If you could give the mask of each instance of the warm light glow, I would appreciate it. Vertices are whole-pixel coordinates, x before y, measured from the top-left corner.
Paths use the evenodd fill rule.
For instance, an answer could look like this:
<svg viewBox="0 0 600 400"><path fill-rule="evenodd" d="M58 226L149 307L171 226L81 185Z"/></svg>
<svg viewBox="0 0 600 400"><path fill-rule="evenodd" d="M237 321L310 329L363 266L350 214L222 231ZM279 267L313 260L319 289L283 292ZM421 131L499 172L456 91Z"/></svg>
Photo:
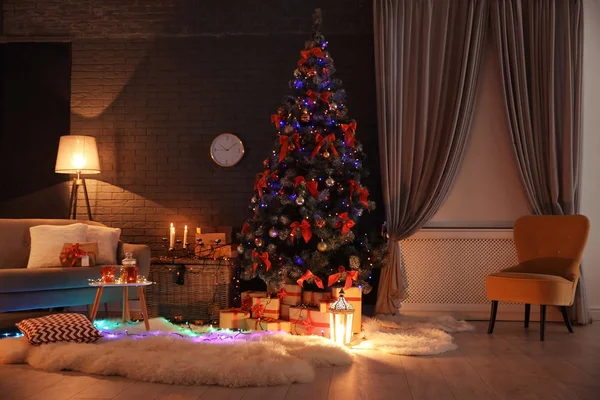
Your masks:
<svg viewBox="0 0 600 400"><path fill-rule="evenodd" d="M328 311L330 314L330 339L340 346L349 344L352 338L352 329L353 315L355 311L352 305L345 300L344 291L343 288L340 292L339 297L334 303L332 303Z"/></svg>
<svg viewBox="0 0 600 400"><path fill-rule="evenodd" d="M55 168L56 173L74 174L78 173L87 174L95 174L100 173L100 166L98 152L95 138L90 136L72 135L67 135L60 138Z"/></svg>

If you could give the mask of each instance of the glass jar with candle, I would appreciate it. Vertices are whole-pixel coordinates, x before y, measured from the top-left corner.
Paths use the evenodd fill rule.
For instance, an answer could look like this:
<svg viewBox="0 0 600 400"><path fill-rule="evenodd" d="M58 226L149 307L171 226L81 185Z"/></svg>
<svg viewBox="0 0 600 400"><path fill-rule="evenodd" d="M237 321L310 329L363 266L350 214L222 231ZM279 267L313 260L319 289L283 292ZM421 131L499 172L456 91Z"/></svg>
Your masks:
<svg viewBox="0 0 600 400"><path fill-rule="evenodd" d="M126 253L126 258L122 260L122 265L120 273L121 283L136 283L137 281L138 270L137 261L133 256L133 253Z"/></svg>

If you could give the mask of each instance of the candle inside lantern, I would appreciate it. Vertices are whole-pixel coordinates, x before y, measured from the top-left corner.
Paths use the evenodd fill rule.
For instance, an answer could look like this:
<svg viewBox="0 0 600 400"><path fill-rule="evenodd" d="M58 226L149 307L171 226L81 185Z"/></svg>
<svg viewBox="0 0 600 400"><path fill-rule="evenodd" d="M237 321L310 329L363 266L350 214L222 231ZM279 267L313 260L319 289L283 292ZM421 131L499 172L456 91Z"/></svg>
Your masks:
<svg viewBox="0 0 600 400"><path fill-rule="evenodd" d="M170 248L174 248L175 244L175 229L173 223L171 223L170 226L170 235L169 246Z"/></svg>
<svg viewBox="0 0 600 400"><path fill-rule="evenodd" d="M183 246L185 249L187 241L188 229L187 225L184 226L183 242Z"/></svg>

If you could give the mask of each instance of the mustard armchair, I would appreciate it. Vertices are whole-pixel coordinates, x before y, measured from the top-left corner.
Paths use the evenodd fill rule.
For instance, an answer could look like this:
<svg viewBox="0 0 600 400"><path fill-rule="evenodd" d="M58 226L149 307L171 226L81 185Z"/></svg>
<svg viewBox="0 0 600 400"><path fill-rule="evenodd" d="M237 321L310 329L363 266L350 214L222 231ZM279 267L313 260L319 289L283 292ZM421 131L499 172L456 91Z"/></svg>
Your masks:
<svg viewBox="0 0 600 400"><path fill-rule="evenodd" d="M590 228L589 220L584 215L570 215L566 216L527 216L519 218L515 224L513 233L519 264L490 275L486 276L486 290L488 299L491 300L491 313L488 330L488 335L493 333L499 301L525 303L525 328L529 327L530 308L531 304L540 305L540 340L544 341L546 309L547 305L560 307L568 332L574 333L567 314L567 307L573 305L576 288L580 275L580 264Z"/></svg>

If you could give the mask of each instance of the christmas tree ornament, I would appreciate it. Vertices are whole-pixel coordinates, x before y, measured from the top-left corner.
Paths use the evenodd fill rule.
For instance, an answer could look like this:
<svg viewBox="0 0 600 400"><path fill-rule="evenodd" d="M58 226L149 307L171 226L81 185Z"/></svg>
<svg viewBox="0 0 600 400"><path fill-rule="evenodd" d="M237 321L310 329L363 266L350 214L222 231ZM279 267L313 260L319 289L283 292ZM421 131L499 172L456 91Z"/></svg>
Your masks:
<svg viewBox="0 0 600 400"><path fill-rule="evenodd" d="M301 121L304 122L309 122L310 120L310 116L308 112L303 112L300 118Z"/></svg>
<svg viewBox="0 0 600 400"><path fill-rule="evenodd" d="M336 110L338 108L338 104L337 103L332 101L329 105L331 110Z"/></svg>
<svg viewBox="0 0 600 400"><path fill-rule="evenodd" d="M315 223L318 228L323 228L325 226L326 222L324 219L320 218L318 218Z"/></svg>
<svg viewBox="0 0 600 400"><path fill-rule="evenodd" d="M269 231L269 236L272 238L276 238L278 236L278 232L275 228L271 228Z"/></svg>
<svg viewBox="0 0 600 400"><path fill-rule="evenodd" d="M284 128L284 133L289 134L293 132L293 127L289 125L286 125Z"/></svg>
<svg viewBox="0 0 600 400"><path fill-rule="evenodd" d="M238 255L239 254L241 255L244 254L245 250L243 246L244 245L239 245L237 248Z"/></svg>
<svg viewBox="0 0 600 400"><path fill-rule="evenodd" d="M256 237L254 240L254 243L256 247L262 247L263 243L263 241L260 237Z"/></svg>
<svg viewBox="0 0 600 400"><path fill-rule="evenodd" d="M293 143L290 143L288 146L288 150L291 151L295 150L296 147L295 146Z"/></svg>
<svg viewBox="0 0 600 400"><path fill-rule="evenodd" d="M299 77L303 74L302 73L299 69L295 69L293 72L293 74L295 77Z"/></svg>
<svg viewBox="0 0 600 400"><path fill-rule="evenodd" d="M304 197L302 196L298 196L295 201L298 206L300 206L304 205L305 201Z"/></svg>
<svg viewBox="0 0 600 400"><path fill-rule="evenodd" d="M317 250L321 252L325 252L328 248L327 242L326 244L322 239L317 245Z"/></svg>
<svg viewBox="0 0 600 400"><path fill-rule="evenodd" d="M331 177L328 177L325 182L327 187L331 187L335 184L335 180Z"/></svg>
<svg viewBox="0 0 600 400"><path fill-rule="evenodd" d="M317 74L317 70L315 68L311 68L306 71L307 76L310 77L315 76Z"/></svg>
<svg viewBox="0 0 600 400"><path fill-rule="evenodd" d="M325 159L328 159L330 156L330 154L327 150L322 153L324 154L322 154Z"/></svg>

